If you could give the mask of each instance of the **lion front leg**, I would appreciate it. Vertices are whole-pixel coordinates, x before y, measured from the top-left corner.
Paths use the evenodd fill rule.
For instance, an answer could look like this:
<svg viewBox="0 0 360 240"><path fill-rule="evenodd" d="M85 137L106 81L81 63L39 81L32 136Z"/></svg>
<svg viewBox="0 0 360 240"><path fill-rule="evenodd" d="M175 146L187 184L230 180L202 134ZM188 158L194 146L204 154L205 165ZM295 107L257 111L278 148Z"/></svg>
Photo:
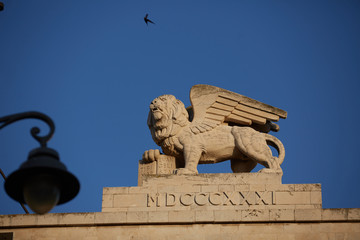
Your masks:
<svg viewBox="0 0 360 240"><path fill-rule="evenodd" d="M185 167L183 168L179 168L175 170L174 169L174 174L182 175L187 174L198 174L197 168L198 164L199 161L202 154L202 151L200 147L196 147L196 145L190 144L185 144L183 150L185 163Z"/></svg>

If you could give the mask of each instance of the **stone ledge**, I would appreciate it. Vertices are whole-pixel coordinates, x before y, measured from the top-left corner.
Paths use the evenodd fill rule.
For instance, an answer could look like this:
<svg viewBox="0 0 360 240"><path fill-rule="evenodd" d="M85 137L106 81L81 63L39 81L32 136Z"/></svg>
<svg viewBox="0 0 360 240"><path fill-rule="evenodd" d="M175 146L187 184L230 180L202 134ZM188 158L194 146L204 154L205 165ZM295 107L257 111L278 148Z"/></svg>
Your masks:
<svg viewBox="0 0 360 240"><path fill-rule="evenodd" d="M37 215L33 214L27 215L0 215L0 229L26 227L49 227L72 226L91 226L114 225L129 225L140 224L144 225L159 224L176 224L180 223L193 224L200 223L204 224L209 223L248 223L253 222L270 223L285 222L289 223L306 222L360 222L360 208L354 208L350 209L268 209L220 210L208 210L204 211L200 210L159 212L155 211L143 212L107 212L85 213L58 213L42 215Z"/></svg>
<svg viewBox="0 0 360 240"><path fill-rule="evenodd" d="M269 184L273 184L277 185L281 184L282 173L216 173L212 174L208 174L186 175L175 175L171 174L165 175L142 175L142 186L148 186L171 185L194 185L205 184L212 185L227 184L246 185Z"/></svg>

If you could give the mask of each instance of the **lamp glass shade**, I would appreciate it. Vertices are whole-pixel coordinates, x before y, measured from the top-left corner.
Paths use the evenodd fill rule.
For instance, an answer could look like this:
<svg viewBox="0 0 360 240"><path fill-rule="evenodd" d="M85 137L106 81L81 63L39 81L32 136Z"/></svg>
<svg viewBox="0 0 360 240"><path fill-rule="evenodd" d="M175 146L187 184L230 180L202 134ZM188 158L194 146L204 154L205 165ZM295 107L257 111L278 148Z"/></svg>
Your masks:
<svg viewBox="0 0 360 240"><path fill-rule="evenodd" d="M32 211L39 214L43 214L49 212L52 208L58 204L60 197L60 190L53 176L46 174L41 174L43 175L32 176L24 185L23 191L25 203L30 207Z"/></svg>
<svg viewBox="0 0 360 240"><path fill-rule="evenodd" d="M26 203L34 212L42 214L51 210L54 206L65 203L73 199L78 193L80 188L80 184L77 178L66 169L65 165L60 162L58 153L54 150L46 147L42 147L32 150L29 154L28 160L23 163L18 170L9 175L4 184L7 194L15 200L21 203Z"/></svg>

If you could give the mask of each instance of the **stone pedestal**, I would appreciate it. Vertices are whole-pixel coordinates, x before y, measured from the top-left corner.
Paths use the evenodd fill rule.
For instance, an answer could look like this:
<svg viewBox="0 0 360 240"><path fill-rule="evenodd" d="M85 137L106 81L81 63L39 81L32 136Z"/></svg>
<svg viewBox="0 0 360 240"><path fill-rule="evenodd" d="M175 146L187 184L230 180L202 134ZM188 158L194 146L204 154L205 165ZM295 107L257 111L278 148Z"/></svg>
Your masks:
<svg viewBox="0 0 360 240"><path fill-rule="evenodd" d="M220 174L176 175L142 175L142 181L139 187L130 187L104 188L102 212L149 212L149 214L163 214L167 216L167 221L170 221L169 216L174 214L174 211L184 215L203 214L210 215L213 220L217 218L232 221L235 217L238 221L245 219L258 219L267 220L271 217L284 218L295 218L295 212L300 209L315 210L314 214L321 214L322 201L320 184L281 184L281 174L271 173L231 173L227 174Z"/></svg>

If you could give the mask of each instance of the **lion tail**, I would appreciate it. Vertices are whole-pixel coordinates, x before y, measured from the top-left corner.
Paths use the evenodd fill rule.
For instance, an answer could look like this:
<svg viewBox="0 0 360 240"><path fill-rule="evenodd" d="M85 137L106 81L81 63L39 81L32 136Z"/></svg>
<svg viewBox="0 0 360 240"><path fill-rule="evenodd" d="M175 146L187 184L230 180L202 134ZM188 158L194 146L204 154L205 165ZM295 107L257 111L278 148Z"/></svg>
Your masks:
<svg viewBox="0 0 360 240"><path fill-rule="evenodd" d="M283 163L285 156L285 149L281 141L277 138L269 134L265 134L265 137L267 144L273 147L277 150L278 154L278 157L276 157L279 165L281 165Z"/></svg>

